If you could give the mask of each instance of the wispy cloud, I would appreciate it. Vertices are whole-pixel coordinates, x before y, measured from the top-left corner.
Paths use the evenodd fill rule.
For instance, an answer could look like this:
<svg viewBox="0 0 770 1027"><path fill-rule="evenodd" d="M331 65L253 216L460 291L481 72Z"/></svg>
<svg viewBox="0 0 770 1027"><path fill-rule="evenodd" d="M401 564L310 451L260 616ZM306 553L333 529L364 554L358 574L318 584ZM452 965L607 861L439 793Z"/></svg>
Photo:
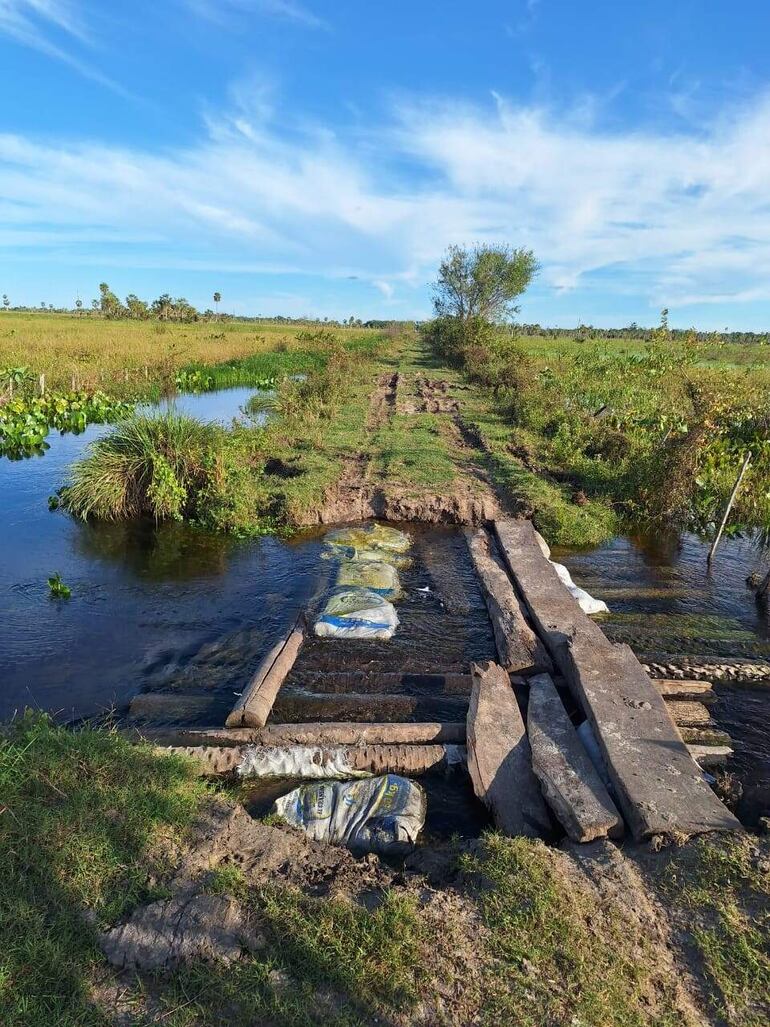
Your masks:
<svg viewBox="0 0 770 1027"><path fill-rule="evenodd" d="M125 96L129 95L122 87L78 56L73 47L91 46L92 41L86 28L80 8L69 0L0 0L0 32L21 45L29 47L66 64L83 76Z"/></svg>
<svg viewBox="0 0 770 1027"><path fill-rule="evenodd" d="M188 7L197 14L208 19L222 23L227 21L229 17L239 14L259 14L289 21L307 29L322 29L328 27L328 23L304 5L293 0L186 0Z"/></svg>
<svg viewBox="0 0 770 1027"><path fill-rule="evenodd" d="M651 307L713 302L770 300L770 96L676 134L605 131L585 116L513 104L501 97L484 109L449 101L400 104L385 121L370 126L365 139L316 125L303 129L272 121L262 82L234 90L231 108L207 119L207 131L192 148L154 152L88 143L39 142L16 136L0 136L0 192L6 245L46 248L76 259L135 261L136 266L238 267L339 278L358 276L390 302L407 296L427 308L427 283L445 246L454 242L501 241L532 247L543 263L542 286L560 291L601 286L604 295L637 296ZM121 239L131 243L130 257L120 249Z"/></svg>

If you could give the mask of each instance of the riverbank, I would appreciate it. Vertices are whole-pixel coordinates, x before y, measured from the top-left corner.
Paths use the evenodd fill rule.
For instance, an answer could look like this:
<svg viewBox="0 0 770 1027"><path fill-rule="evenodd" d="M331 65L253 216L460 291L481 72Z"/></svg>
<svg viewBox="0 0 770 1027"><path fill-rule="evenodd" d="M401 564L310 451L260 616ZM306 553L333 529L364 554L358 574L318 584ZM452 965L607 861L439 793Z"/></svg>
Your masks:
<svg viewBox="0 0 770 1027"><path fill-rule="evenodd" d="M184 760L130 745L113 732L55 728L40 718L27 719L6 733L0 750L4 829L0 837L4 871L0 886L4 940L0 1014L7 1027L131 1024L205 1025L221 1019L245 1027L260 1019L277 1025L336 1024L509 1024L661 1025L711 1023L759 1025L768 1015L767 907L770 846L765 838L703 839L661 852L606 843L552 849L538 842L487 835L483 839L420 847L403 865L323 847L271 822L245 820L238 804L245 795L211 790ZM126 932L107 934L116 924L141 922L145 906L158 914L175 901L197 927L188 939L190 961L174 967L183 938L154 938L140 958L154 969L117 971L102 955L132 952Z"/></svg>

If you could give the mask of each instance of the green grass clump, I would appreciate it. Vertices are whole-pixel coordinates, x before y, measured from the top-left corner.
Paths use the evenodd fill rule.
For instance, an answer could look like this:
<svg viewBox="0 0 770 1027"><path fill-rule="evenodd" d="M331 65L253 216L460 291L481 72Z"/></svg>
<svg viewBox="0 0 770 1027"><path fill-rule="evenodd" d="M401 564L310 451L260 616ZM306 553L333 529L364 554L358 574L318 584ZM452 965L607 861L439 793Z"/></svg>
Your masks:
<svg viewBox="0 0 770 1027"><path fill-rule="evenodd" d="M674 853L663 867L656 868L657 882L668 906L691 940L707 980L706 997L713 1010L723 1022L735 1027L764 1027L770 1019L770 875L767 870L768 846L761 852L750 838L725 836L720 838L700 838Z"/></svg>
<svg viewBox="0 0 770 1027"><path fill-rule="evenodd" d="M90 988L101 959L95 945L95 929L111 924L138 903L154 898L151 879L161 879L168 868L161 839L171 840L184 830L207 792L185 761L173 756L161 756L144 746L132 746L111 732L86 729L75 732L63 729L42 716L29 715L4 732L0 745L0 866L0 1022L5 1027L102 1027L107 1021L90 1002Z"/></svg>
<svg viewBox="0 0 770 1027"><path fill-rule="evenodd" d="M93 443L87 456L72 466L68 484L61 490L61 505L78 518L112 521L146 516L159 520L190 520L215 529L245 533L254 529L267 501L258 476L251 465L254 437L244 429L227 430L172 411L156 415L135 417L122 422L109 434Z"/></svg>
<svg viewBox="0 0 770 1027"><path fill-rule="evenodd" d="M677 1013L671 984L656 972L654 960L648 961L641 949L643 938L629 936L628 926L557 871L554 858L545 845L522 838L511 839L489 834L484 857L463 857L464 870L478 876L484 885L480 893L481 910L488 933L488 954L494 962L486 978L486 996L481 1020L483 1024L540 1027L544 1024L579 1024L583 1027L672 1027L683 1022Z"/></svg>

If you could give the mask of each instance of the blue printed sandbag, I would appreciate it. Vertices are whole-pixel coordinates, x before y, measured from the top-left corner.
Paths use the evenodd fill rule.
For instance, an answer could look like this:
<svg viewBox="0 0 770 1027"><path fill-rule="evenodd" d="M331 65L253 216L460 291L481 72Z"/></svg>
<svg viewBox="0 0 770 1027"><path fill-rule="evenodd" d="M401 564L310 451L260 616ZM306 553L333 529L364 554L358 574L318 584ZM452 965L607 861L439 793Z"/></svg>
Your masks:
<svg viewBox="0 0 770 1027"><path fill-rule="evenodd" d="M380 595L368 589L351 587L340 587L332 592L314 626L315 634L320 637L328 637L358 639L390 639L399 623L397 614L392 604Z"/></svg>

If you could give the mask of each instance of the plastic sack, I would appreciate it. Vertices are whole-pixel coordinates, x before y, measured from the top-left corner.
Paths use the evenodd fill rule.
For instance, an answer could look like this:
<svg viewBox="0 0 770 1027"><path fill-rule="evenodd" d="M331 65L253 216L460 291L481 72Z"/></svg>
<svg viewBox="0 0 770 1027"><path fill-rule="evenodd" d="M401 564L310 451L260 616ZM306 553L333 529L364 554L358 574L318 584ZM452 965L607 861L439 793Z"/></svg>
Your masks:
<svg viewBox="0 0 770 1027"><path fill-rule="evenodd" d="M391 601L397 600L402 595L398 574L395 568L390 564L377 561L355 561L345 560L340 565L337 578L337 585L343 587L357 587L371 590Z"/></svg>
<svg viewBox="0 0 770 1027"><path fill-rule="evenodd" d="M388 774L360 781L320 782L301 786L275 801L274 810L289 823L303 830L314 840L345 846L356 851L399 854L408 851L415 843L424 824L426 813L426 800L424 791L418 784L397 775Z"/></svg>
<svg viewBox="0 0 770 1027"><path fill-rule="evenodd" d="M357 770L351 767L347 750L342 747L333 748L316 746L254 746L247 747L235 772L242 778L256 777L261 779L280 778L297 778L316 779L370 777L370 772Z"/></svg>
<svg viewBox="0 0 770 1027"><path fill-rule="evenodd" d="M411 547L412 543L408 535L391 527L374 523L358 527L348 527L333 530L326 535L324 540L327 545L338 547L366 548L371 547L395 553L404 553Z"/></svg>
<svg viewBox="0 0 770 1027"><path fill-rule="evenodd" d="M559 578L578 603L583 612L587 614L609 613L609 608L605 602L594 598L588 593L574 583L568 570L565 566L550 560Z"/></svg>
<svg viewBox="0 0 770 1027"><path fill-rule="evenodd" d="M328 599L321 614L315 624L314 631L317 636L356 639L390 639L399 623L397 614L392 604L377 593L368 589L343 587L335 589Z"/></svg>

